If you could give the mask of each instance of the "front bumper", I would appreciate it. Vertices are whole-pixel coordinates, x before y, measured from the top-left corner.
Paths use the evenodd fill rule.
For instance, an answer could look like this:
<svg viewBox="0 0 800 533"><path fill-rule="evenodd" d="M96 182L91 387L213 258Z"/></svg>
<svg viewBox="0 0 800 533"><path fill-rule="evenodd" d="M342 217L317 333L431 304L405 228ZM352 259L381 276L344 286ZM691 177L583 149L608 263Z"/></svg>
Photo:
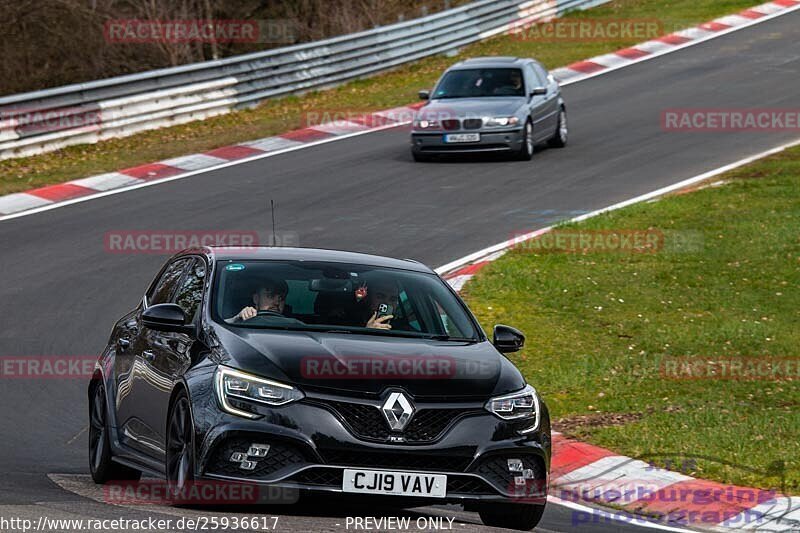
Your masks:
<svg viewBox="0 0 800 533"><path fill-rule="evenodd" d="M523 142L523 128L498 131L494 130L462 131L447 132L443 131L433 132L412 131L411 136L412 149L415 153L424 154L472 153L489 152L508 152L520 150ZM480 140L476 142L460 143L449 143L444 140L447 133L480 133Z"/></svg>
<svg viewBox="0 0 800 533"><path fill-rule="evenodd" d="M399 497L429 502L512 501L540 504L542 491L546 492L551 447L549 421L544 405L539 429L520 436L513 425L479 409L479 404L463 405L466 415L454 418L436 435L426 435L427 442L388 443L358 434L343 415L325 404L330 399L308 398L300 402L264 411L262 419L248 420L217 411L216 418L206 427L198 426L197 468L197 478L253 483L274 487L343 493L343 475L346 468L446 474L447 478L446 498ZM230 460L234 454L246 452L252 444L268 444L271 450L250 470L242 470L241 463ZM524 486L519 483L520 472L509 472L508 459L520 460L529 477ZM422 410L427 406L421 403L417 405Z"/></svg>

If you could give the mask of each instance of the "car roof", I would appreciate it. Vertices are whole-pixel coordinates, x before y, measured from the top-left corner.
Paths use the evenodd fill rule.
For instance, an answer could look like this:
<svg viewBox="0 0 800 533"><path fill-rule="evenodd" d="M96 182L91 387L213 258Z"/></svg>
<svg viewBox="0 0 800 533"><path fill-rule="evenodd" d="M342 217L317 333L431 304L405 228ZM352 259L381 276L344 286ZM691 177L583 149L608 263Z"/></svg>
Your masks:
<svg viewBox="0 0 800 533"><path fill-rule="evenodd" d="M459 69L488 67L489 68L518 68L531 61L530 59L507 56L488 56L486 57L480 57L470 58L455 64L447 70L455 70Z"/></svg>
<svg viewBox="0 0 800 533"><path fill-rule="evenodd" d="M202 254L207 256L210 261L229 261L262 260L307 261L349 263L361 265L401 269L426 273L434 273L430 268L417 261L409 259L399 259L355 252L328 249L293 247L279 247L261 246L227 247L207 246L200 248L188 249L181 252L177 256Z"/></svg>

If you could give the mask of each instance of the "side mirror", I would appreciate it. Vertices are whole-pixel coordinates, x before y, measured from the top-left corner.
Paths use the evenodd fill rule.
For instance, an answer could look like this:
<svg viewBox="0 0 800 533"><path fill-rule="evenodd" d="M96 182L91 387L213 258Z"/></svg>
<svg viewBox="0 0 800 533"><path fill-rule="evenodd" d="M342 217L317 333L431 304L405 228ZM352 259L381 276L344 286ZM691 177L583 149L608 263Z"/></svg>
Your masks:
<svg viewBox="0 0 800 533"><path fill-rule="evenodd" d="M537 87L533 89L532 89L530 93L530 97L536 96L540 96L545 95L549 92L548 91L546 87Z"/></svg>
<svg viewBox="0 0 800 533"><path fill-rule="evenodd" d="M193 326L186 324L186 317L182 308L176 304L172 303L152 305L142 312L142 322L145 327L158 331L187 333L191 333L194 329Z"/></svg>
<svg viewBox="0 0 800 533"><path fill-rule="evenodd" d="M497 350L503 353L509 353L518 351L524 346L525 336L518 330L512 327L500 324L497 324L493 330L493 343Z"/></svg>
<svg viewBox="0 0 800 533"><path fill-rule="evenodd" d="M427 90L419 90L418 95L420 100L429 100L430 98L430 92Z"/></svg>

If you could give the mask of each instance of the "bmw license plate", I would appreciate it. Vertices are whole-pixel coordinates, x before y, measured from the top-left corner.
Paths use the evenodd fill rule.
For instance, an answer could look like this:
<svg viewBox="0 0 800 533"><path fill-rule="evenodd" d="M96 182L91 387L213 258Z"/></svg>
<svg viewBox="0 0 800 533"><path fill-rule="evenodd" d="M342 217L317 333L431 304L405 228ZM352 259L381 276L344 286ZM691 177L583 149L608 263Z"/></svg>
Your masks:
<svg viewBox="0 0 800 533"><path fill-rule="evenodd" d="M463 133L461 134L448 134L444 135L444 143L457 143L476 142L480 141L480 133Z"/></svg>
<svg viewBox="0 0 800 533"><path fill-rule="evenodd" d="M447 476L440 474L407 473L403 472L370 470L364 470L344 469L343 492L354 493L366 493L392 495L417 496L441 498L446 497Z"/></svg>

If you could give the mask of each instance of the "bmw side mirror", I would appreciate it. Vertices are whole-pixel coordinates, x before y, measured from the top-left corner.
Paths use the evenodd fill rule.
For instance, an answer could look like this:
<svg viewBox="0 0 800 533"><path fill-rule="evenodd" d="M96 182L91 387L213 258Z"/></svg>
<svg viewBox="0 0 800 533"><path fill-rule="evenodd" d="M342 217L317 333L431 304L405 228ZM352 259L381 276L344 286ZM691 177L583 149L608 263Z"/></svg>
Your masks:
<svg viewBox="0 0 800 533"><path fill-rule="evenodd" d="M430 92L427 90L419 90L418 95L420 100L429 100L430 96Z"/></svg>
<svg viewBox="0 0 800 533"><path fill-rule="evenodd" d="M493 343L496 349L502 353L509 353L518 351L524 346L525 336L518 330L512 327L500 324L494 326L493 333Z"/></svg>
<svg viewBox="0 0 800 533"><path fill-rule="evenodd" d="M172 303L167 303L163 304L157 304L149 307L142 312L142 322L145 327L158 331L188 333L192 332L194 328L188 324L183 310L179 305Z"/></svg>
<svg viewBox="0 0 800 533"><path fill-rule="evenodd" d="M548 91L546 87L537 87L533 89L532 89L530 93L531 97L535 96L539 96L546 95Z"/></svg>

